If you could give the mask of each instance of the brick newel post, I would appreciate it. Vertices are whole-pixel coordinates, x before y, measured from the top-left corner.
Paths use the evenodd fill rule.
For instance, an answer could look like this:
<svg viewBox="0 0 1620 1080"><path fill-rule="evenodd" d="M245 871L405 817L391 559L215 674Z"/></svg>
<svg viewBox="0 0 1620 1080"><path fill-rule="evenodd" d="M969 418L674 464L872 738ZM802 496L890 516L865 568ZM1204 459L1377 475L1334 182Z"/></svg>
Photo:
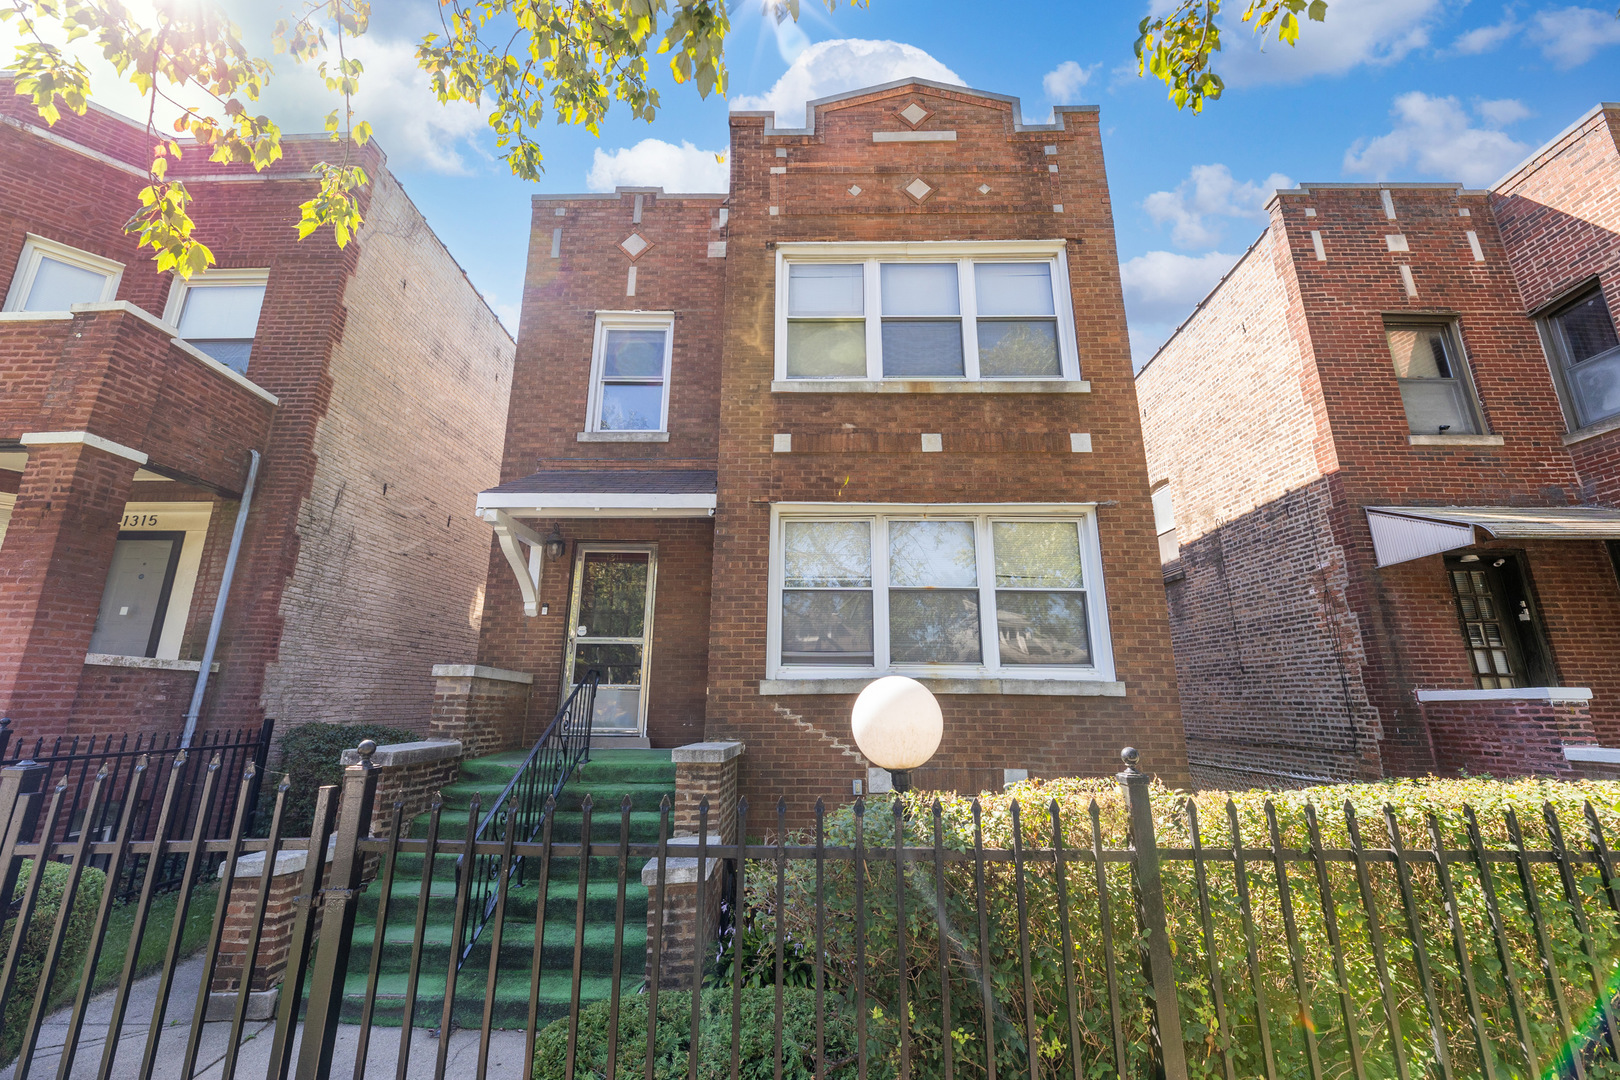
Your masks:
<svg viewBox="0 0 1620 1080"><path fill-rule="evenodd" d="M650 859L642 869L642 881L649 891L647 930L649 973L655 960L655 942L659 946L656 958L661 989L689 987L694 976L701 977L701 960L718 924L721 898L721 865L736 853L725 846L736 843L738 774L745 745L740 742L703 742L676 748L671 754L676 767L676 790L671 837L664 869L664 900L661 910L658 903L659 859Z"/></svg>
<svg viewBox="0 0 1620 1080"><path fill-rule="evenodd" d="M276 855L250 978L248 1019L261 1020L273 1018L287 967L297 906L309 854L307 850L279 850ZM232 1015L241 983L243 965L265 867L266 853L261 851L238 857L218 957L210 985L209 1019L228 1019ZM334 845L328 843L324 862L331 863ZM220 864L218 876L224 878L224 862Z"/></svg>

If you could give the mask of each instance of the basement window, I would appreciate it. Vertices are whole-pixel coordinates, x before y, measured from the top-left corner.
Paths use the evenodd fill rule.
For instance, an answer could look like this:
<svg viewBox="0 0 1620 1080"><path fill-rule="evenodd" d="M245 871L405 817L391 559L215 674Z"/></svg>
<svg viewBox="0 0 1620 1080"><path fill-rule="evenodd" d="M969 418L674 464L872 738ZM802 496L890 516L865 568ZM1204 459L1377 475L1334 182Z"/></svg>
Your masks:
<svg viewBox="0 0 1620 1080"><path fill-rule="evenodd" d="M781 245L778 250L777 380L929 381L1078 380L1079 370L1062 241L1031 241L1014 243L979 242L864 244L821 243Z"/></svg>
<svg viewBox="0 0 1620 1080"><path fill-rule="evenodd" d="M1411 433L1430 435L1481 434L1481 428L1466 367L1453 325L1448 321L1401 322L1387 323L1386 335Z"/></svg>
<svg viewBox="0 0 1620 1080"><path fill-rule="evenodd" d="M26 239L4 306L4 311L69 311L74 305L112 301L115 297L123 270L123 264L30 233Z"/></svg>
<svg viewBox="0 0 1620 1080"><path fill-rule="evenodd" d="M791 505L777 508L773 523L772 588L769 627L772 678L846 678L891 673L938 677L1024 679L1057 677L1106 680L1113 678L1094 517L1091 507L839 506Z"/></svg>
<svg viewBox="0 0 1620 1080"><path fill-rule="evenodd" d="M240 374L246 375L267 285L268 270L211 270L193 276L189 281L176 275L165 311L165 320L178 328L182 340Z"/></svg>

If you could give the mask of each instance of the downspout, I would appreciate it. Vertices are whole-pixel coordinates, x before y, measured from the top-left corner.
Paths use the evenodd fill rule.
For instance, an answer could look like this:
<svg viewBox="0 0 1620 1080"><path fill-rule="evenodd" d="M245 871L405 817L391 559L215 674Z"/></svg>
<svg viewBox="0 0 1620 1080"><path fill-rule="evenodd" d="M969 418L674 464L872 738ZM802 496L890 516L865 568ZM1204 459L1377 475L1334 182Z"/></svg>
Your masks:
<svg viewBox="0 0 1620 1080"><path fill-rule="evenodd" d="M203 653L199 674L187 712L180 744L181 748L189 748L195 731L208 682L248 515L260 461L259 451L250 449L250 465L235 522L220 586Z"/></svg>

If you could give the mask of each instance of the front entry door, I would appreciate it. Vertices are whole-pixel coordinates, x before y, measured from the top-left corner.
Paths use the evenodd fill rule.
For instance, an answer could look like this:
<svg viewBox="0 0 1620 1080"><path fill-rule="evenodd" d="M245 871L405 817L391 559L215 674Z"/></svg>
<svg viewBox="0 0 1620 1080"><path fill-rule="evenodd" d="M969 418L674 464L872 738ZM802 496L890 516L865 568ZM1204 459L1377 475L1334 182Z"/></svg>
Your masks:
<svg viewBox="0 0 1620 1080"><path fill-rule="evenodd" d="M643 735L646 727L646 682L649 669L656 570L656 548L651 545L581 543L577 545L568 636L568 660L564 694L593 670L600 674L592 730L597 733Z"/></svg>

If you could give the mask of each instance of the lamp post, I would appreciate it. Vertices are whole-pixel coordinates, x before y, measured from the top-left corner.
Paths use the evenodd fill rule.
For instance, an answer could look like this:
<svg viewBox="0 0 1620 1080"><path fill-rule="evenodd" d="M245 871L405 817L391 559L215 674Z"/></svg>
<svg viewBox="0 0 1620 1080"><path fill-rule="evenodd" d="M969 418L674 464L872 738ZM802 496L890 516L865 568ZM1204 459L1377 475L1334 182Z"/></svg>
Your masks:
<svg viewBox="0 0 1620 1080"><path fill-rule="evenodd" d="M885 676L867 685L858 696L852 711L851 727L855 742L865 757L891 774L894 790L902 793L910 790L909 771L926 763L937 750L943 734L942 712L934 695L917 680L901 676Z"/></svg>

